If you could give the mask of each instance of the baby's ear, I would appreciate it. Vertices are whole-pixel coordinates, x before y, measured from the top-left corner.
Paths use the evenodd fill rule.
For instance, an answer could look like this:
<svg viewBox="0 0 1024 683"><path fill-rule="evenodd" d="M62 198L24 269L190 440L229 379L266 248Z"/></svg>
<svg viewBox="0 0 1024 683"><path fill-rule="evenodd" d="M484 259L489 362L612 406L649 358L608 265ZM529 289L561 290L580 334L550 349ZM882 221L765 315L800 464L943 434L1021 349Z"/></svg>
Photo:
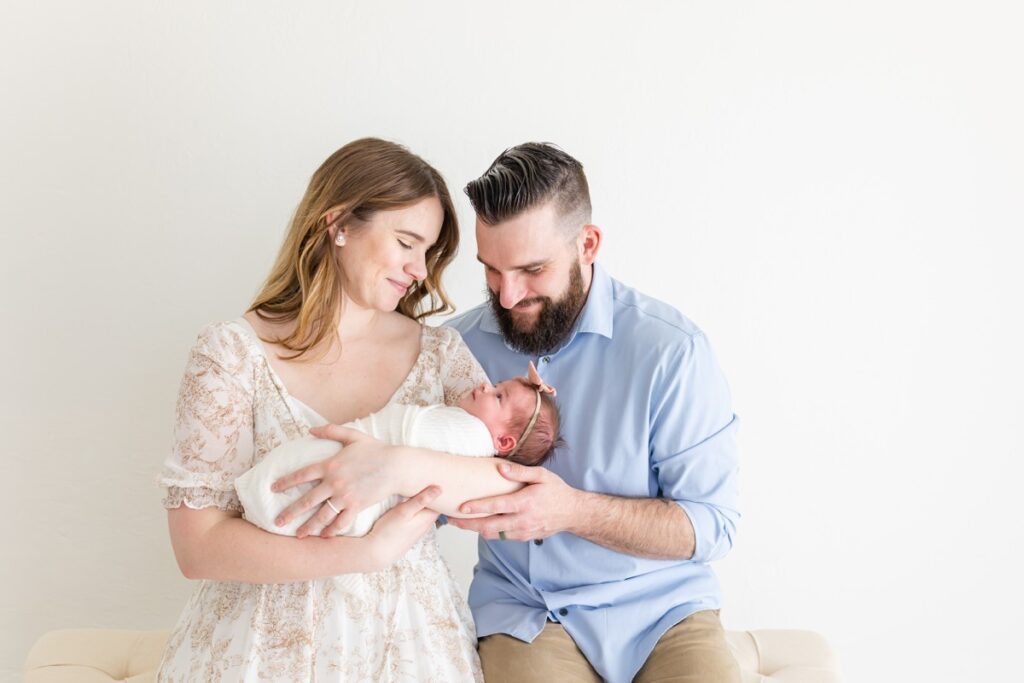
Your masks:
<svg viewBox="0 0 1024 683"><path fill-rule="evenodd" d="M505 454L511 451L516 447L517 443L516 437L507 434L496 436L494 439L495 448L497 453L501 454Z"/></svg>

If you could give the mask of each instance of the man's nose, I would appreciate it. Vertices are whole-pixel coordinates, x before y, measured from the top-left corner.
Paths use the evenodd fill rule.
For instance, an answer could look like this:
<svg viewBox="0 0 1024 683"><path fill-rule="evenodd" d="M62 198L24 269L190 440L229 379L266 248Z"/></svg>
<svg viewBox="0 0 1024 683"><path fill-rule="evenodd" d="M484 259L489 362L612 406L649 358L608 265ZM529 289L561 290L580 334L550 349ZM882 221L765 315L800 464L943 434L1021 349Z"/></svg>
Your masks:
<svg viewBox="0 0 1024 683"><path fill-rule="evenodd" d="M507 276L501 279L500 285L499 300L502 306L507 309L511 309L524 298L525 292L518 279L518 278Z"/></svg>

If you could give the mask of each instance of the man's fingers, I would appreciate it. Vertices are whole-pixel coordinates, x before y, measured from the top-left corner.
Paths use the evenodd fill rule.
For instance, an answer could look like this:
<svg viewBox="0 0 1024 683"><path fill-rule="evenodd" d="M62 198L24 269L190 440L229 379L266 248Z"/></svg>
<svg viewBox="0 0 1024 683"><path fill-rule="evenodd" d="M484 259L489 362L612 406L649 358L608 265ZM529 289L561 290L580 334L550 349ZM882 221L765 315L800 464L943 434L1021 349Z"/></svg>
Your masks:
<svg viewBox="0 0 1024 683"><path fill-rule="evenodd" d="M479 518L475 519L468 519L449 517L447 523L457 528L472 531L477 531L478 529L477 524L479 524Z"/></svg>
<svg viewBox="0 0 1024 683"><path fill-rule="evenodd" d="M493 540L499 539L499 532L505 532L506 538L512 538L512 534L524 534L527 523L521 516L513 515L494 515L484 518L471 519L449 518L449 523L461 529L474 531L488 539Z"/></svg>
<svg viewBox="0 0 1024 683"><path fill-rule="evenodd" d="M330 424L316 427L310 429L310 434L318 438L337 441L344 446L367 437L366 434L358 430L337 425Z"/></svg>
<svg viewBox="0 0 1024 683"><path fill-rule="evenodd" d="M459 511L464 514L514 514L522 511L524 505L521 496L521 491L516 493L479 499L467 502L460 506Z"/></svg>

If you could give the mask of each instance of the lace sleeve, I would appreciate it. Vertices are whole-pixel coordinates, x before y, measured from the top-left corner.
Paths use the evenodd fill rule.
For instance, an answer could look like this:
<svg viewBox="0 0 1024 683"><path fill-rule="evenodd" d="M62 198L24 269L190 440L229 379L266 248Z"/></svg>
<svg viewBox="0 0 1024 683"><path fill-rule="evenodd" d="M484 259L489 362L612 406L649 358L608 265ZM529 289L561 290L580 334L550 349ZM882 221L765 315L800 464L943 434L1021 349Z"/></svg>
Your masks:
<svg viewBox="0 0 1024 683"><path fill-rule="evenodd" d="M444 401L447 406L455 405L464 395L483 382L488 381L488 377L478 361L473 355L457 330L450 327L443 327L447 335L442 353L441 372L441 379L444 390Z"/></svg>
<svg viewBox="0 0 1024 683"><path fill-rule="evenodd" d="M235 478L252 466L254 452L252 362L241 340L234 338L222 328L211 326L204 329L190 353L182 380L176 407L173 447L161 470L159 483L168 490L163 502L165 508L179 507L183 503L192 508L216 507L227 510L242 510L233 486Z"/></svg>

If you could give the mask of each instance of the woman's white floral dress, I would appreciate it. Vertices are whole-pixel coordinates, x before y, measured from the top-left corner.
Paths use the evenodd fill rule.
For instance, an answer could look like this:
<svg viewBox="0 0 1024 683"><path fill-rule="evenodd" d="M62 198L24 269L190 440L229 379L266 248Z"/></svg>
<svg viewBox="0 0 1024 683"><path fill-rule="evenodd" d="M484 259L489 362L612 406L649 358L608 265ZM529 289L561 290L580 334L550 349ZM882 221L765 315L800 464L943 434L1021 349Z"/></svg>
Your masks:
<svg viewBox="0 0 1024 683"><path fill-rule="evenodd" d="M382 571L301 582L266 585L216 581L199 582L170 637L159 672L159 681L410 681L423 682L482 681L472 617L440 553L432 530L397 563ZM177 404L174 447L161 472L160 482L167 490L164 507L211 508L242 511L232 481L281 443L305 435L311 426L302 405L291 397L269 365L263 350L244 320L207 325L190 353ZM423 327L421 350L412 371L390 401L408 404L453 404L486 376L457 333L449 328Z"/></svg>

